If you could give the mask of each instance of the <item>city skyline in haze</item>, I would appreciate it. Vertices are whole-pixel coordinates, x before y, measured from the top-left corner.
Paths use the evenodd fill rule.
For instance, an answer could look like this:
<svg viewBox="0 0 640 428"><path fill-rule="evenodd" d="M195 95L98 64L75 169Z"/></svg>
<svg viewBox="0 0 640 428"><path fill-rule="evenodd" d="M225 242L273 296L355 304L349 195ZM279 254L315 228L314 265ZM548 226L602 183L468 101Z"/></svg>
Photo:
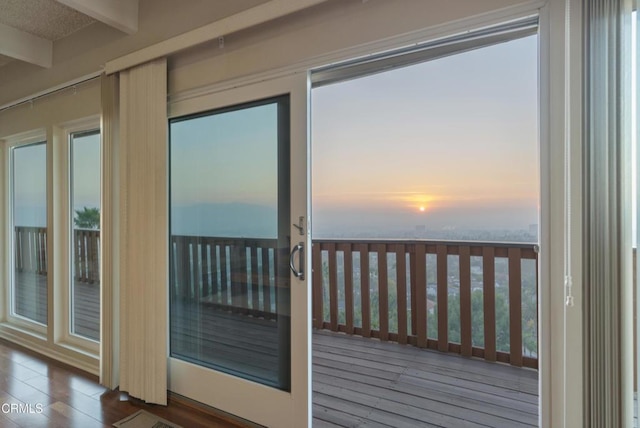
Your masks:
<svg viewBox="0 0 640 428"><path fill-rule="evenodd" d="M529 229L539 221L537 35L519 39L369 76L312 89L312 189L314 232L322 236L351 234L360 235L383 228L394 230Z"/></svg>

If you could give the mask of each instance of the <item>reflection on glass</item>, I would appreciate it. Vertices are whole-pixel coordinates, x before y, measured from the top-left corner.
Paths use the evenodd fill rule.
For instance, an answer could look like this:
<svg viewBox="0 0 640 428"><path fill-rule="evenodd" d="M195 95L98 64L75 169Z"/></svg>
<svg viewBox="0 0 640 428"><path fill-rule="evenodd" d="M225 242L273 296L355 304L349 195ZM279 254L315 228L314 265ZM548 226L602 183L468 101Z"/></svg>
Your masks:
<svg viewBox="0 0 640 428"><path fill-rule="evenodd" d="M289 350L290 346L288 253L289 249L289 132L288 97L282 97L203 114L176 119L170 122L170 203L171 215L170 262L171 356L285 390L289 390Z"/></svg>
<svg viewBox="0 0 640 428"><path fill-rule="evenodd" d="M100 254L99 250L100 234L100 138L99 130L72 134L70 138L71 222L71 255L73 260L70 279L71 333L96 341L100 339Z"/></svg>
<svg viewBox="0 0 640 428"><path fill-rule="evenodd" d="M11 151L11 188L12 226L14 233L13 257L14 271L11 290L12 304L12 314L46 325L47 321L47 227L46 182L46 143L38 143L14 148Z"/></svg>

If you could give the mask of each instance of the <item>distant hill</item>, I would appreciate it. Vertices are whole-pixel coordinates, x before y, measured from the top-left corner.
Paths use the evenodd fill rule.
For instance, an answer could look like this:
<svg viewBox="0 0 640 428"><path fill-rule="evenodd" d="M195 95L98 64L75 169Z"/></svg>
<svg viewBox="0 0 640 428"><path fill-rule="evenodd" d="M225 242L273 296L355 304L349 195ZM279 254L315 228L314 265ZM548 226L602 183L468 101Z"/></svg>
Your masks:
<svg viewBox="0 0 640 428"><path fill-rule="evenodd" d="M277 238L277 212L275 208L256 204L238 203L205 203L171 207L171 234L175 235L252 237L253 238Z"/></svg>

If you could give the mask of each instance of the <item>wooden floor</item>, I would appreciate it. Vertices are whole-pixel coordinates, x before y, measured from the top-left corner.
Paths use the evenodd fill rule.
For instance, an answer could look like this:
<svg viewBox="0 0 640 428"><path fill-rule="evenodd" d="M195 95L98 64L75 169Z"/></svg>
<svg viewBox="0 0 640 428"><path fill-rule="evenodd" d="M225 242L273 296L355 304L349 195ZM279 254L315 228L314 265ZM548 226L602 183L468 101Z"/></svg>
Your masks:
<svg viewBox="0 0 640 428"><path fill-rule="evenodd" d="M7 428L23 427L28 428L51 427L68 428L77 427L82 428L109 427L115 422L141 409L149 411L186 428L240 427L241 425L227 418L219 417L200 411L182 403L171 402L168 407L148 405L117 391L109 391L98 384L95 377L32 353L0 339L0 427ZM22 411L10 411L12 405L22 405Z"/></svg>
<svg viewBox="0 0 640 428"><path fill-rule="evenodd" d="M313 405L314 427L528 427L537 426L538 402L537 370L524 369L390 343L322 331L313 331ZM188 318L174 327L172 349L179 349L186 355L199 353L212 356L210 364L239 363L252 365L255 376L267 378L277 360L276 331L271 322L225 313L213 314L210 308L180 311L174 315L199 313L198 323L190 326ZM88 376L76 373L72 375L82 381L52 382L50 374L61 370L28 355L26 370L18 363L17 377L25 373L27 378L17 380L38 391L27 388L36 397L45 399L49 409L38 419L43 427L69 413L75 420L108 425L137 410L142 405L129 401L121 402L118 392L106 392ZM76 328L97 332L97 318L91 317L98 305L99 289L97 285L82 284L77 290L87 305L82 317L76 317ZM181 422L179 413L159 407L153 407L160 416L188 427L201 425ZM24 358L23 354L5 350L0 342L0 380L16 376L2 374L4 353L9 353L8 361ZM232 323L234 317L243 317L242 321L226 327L215 329L207 326L222 322ZM202 426L232 426L214 418ZM32 403L29 395L13 396L10 390L4 392L19 400ZM85 392L64 391L75 385L84 385ZM233 342L234 346L221 349L220 344ZM0 382L0 394L5 384ZM243 343L236 338L246 338Z"/></svg>

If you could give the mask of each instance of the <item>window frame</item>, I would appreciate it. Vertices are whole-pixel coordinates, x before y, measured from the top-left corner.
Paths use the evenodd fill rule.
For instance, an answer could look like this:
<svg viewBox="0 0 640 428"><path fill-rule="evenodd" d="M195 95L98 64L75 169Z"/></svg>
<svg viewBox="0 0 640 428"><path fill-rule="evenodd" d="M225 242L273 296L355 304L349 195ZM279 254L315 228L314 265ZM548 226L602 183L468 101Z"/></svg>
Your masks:
<svg viewBox="0 0 640 428"><path fill-rule="evenodd" d="M13 209L14 178L13 149L39 144L44 144L47 150L49 144L45 129L36 129L7 138L4 142L2 149L3 158L1 163L6 166L3 189L5 193L2 198L5 203L3 214L4 231L6 235L5 244L2 249L7 252L3 258L6 268L4 274L4 280L0 287L1 292L5 299L5 303L1 305L0 321L6 326L14 330L19 334L25 334L46 341L49 329L49 322L45 325L13 313L13 291L15 256L15 243ZM48 289L53 282L49 271L47 275ZM47 203L47 227L49 223L50 208ZM50 311L50 303L48 298L47 303L47 310ZM51 263L48 256L47 264ZM46 191L48 200L48 188Z"/></svg>
<svg viewBox="0 0 640 428"><path fill-rule="evenodd" d="M72 325L71 289L73 256L72 245L72 201L71 142L74 134L96 131L100 134L100 142L102 146L102 133L100 116L91 116L65 123L61 127L61 134L56 149L56 161L57 173L54 179L59 189L65 189L60 193L59 219L56 223L57 240L55 244L59 254L65 255L56 265L61 271L57 277L60 281L55 285L54 306L56 313L54 323L54 342L59 345L81 351L97 357L100 353L100 342L72 333L71 329ZM102 165L100 175L102 184Z"/></svg>

